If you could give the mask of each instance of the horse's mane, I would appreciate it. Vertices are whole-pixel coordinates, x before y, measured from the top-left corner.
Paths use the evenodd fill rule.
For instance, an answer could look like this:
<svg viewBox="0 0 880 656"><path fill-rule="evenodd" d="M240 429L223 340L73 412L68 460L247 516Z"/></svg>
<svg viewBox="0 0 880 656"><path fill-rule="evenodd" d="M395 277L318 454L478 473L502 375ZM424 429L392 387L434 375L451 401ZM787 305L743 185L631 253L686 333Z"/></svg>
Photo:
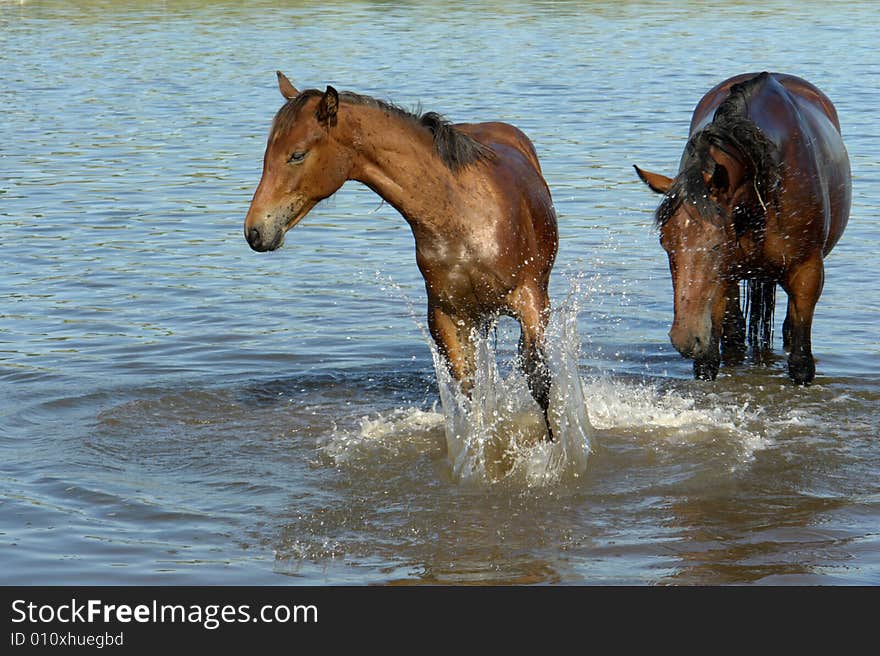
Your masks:
<svg viewBox="0 0 880 656"><path fill-rule="evenodd" d="M492 160L495 156L494 151L471 136L459 130L446 118L435 112L420 114L420 110L412 112L390 102L351 92L344 91L339 93L340 102L378 108L431 133L433 138L433 148L446 167L455 171L482 160ZM293 124L302 108L310 98L324 94L315 88L302 92L283 106L276 116L273 130L284 129Z"/></svg>
<svg viewBox="0 0 880 656"><path fill-rule="evenodd" d="M712 122L689 139L678 175L655 213L655 222L661 227L675 212L684 201L692 204L703 219L716 223L721 219L728 220L727 213L712 200L702 172L710 163L709 147L713 145L726 150L732 145L744 158L759 200L758 208L734 208L734 220L738 235L750 227L763 226L766 216L766 207L771 202L775 202L782 171L778 160L776 147L748 116L748 103L753 94L768 80L769 74L765 72L730 87L728 96L715 111Z"/></svg>

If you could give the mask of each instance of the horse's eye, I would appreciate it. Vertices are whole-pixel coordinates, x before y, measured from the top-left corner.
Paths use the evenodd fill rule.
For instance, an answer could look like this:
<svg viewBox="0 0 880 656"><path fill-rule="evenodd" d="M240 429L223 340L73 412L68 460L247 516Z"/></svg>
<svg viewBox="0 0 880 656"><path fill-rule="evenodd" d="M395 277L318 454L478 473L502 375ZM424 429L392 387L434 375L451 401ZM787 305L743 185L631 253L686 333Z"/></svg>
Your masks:
<svg viewBox="0 0 880 656"><path fill-rule="evenodd" d="M288 162L296 164L296 163L300 163L305 159L306 153L305 151L294 151L290 156Z"/></svg>

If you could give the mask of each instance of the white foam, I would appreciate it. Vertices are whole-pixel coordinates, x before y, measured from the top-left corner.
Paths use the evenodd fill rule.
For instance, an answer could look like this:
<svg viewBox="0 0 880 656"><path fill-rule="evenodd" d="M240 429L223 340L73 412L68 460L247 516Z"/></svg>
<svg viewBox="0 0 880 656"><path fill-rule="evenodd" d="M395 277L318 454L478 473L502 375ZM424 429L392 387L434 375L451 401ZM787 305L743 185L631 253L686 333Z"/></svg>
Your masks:
<svg viewBox="0 0 880 656"><path fill-rule="evenodd" d="M437 444L434 437L443 424L443 415L435 410L424 410L416 408L400 408L385 414L379 414L373 417L361 416L357 430L343 430L335 429L325 442L319 446L320 451L338 464L350 461L359 456L380 453L395 456L415 450L426 450Z"/></svg>
<svg viewBox="0 0 880 656"><path fill-rule="evenodd" d="M763 410L751 407L747 402L742 405L721 401L716 395L710 395L700 404L693 398L672 390L661 391L656 384L627 382L602 377L587 384L587 401L591 410L591 418L598 429L612 431L630 430L639 439L649 438L672 443L688 443L726 439L738 450L740 461L750 461L756 452L771 446L774 442L764 431Z"/></svg>

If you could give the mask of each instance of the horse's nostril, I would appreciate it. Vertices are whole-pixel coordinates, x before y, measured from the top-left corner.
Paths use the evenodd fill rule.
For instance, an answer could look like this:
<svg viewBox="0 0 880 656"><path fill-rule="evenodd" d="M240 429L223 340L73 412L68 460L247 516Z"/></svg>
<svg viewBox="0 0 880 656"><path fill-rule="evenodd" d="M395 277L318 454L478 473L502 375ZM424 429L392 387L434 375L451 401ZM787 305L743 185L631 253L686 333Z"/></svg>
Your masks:
<svg viewBox="0 0 880 656"><path fill-rule="evenodd" d="M248 241L251 246L258 246L261 241L260 234L259 230L255 227L251 227L248 231L247 236Z"/></svg>

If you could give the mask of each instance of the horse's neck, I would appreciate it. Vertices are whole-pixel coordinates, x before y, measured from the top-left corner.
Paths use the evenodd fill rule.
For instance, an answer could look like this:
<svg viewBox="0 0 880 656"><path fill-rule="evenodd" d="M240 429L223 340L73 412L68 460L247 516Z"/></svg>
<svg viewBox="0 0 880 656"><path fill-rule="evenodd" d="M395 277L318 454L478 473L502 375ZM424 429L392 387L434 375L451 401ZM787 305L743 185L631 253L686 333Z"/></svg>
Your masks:
<svg viewBox="0 0 880 656"><path fill-rule="evenodd" d="M354 154L354 164L350 178L368 186L402 214L417 233L422 229L431 230L431 224L442 219L442 208L447 207L460 187L459 181L433 151L433 141L430 133L403 119L370 107L359 107L364 116L351 123L347 137Z"/></svg>

